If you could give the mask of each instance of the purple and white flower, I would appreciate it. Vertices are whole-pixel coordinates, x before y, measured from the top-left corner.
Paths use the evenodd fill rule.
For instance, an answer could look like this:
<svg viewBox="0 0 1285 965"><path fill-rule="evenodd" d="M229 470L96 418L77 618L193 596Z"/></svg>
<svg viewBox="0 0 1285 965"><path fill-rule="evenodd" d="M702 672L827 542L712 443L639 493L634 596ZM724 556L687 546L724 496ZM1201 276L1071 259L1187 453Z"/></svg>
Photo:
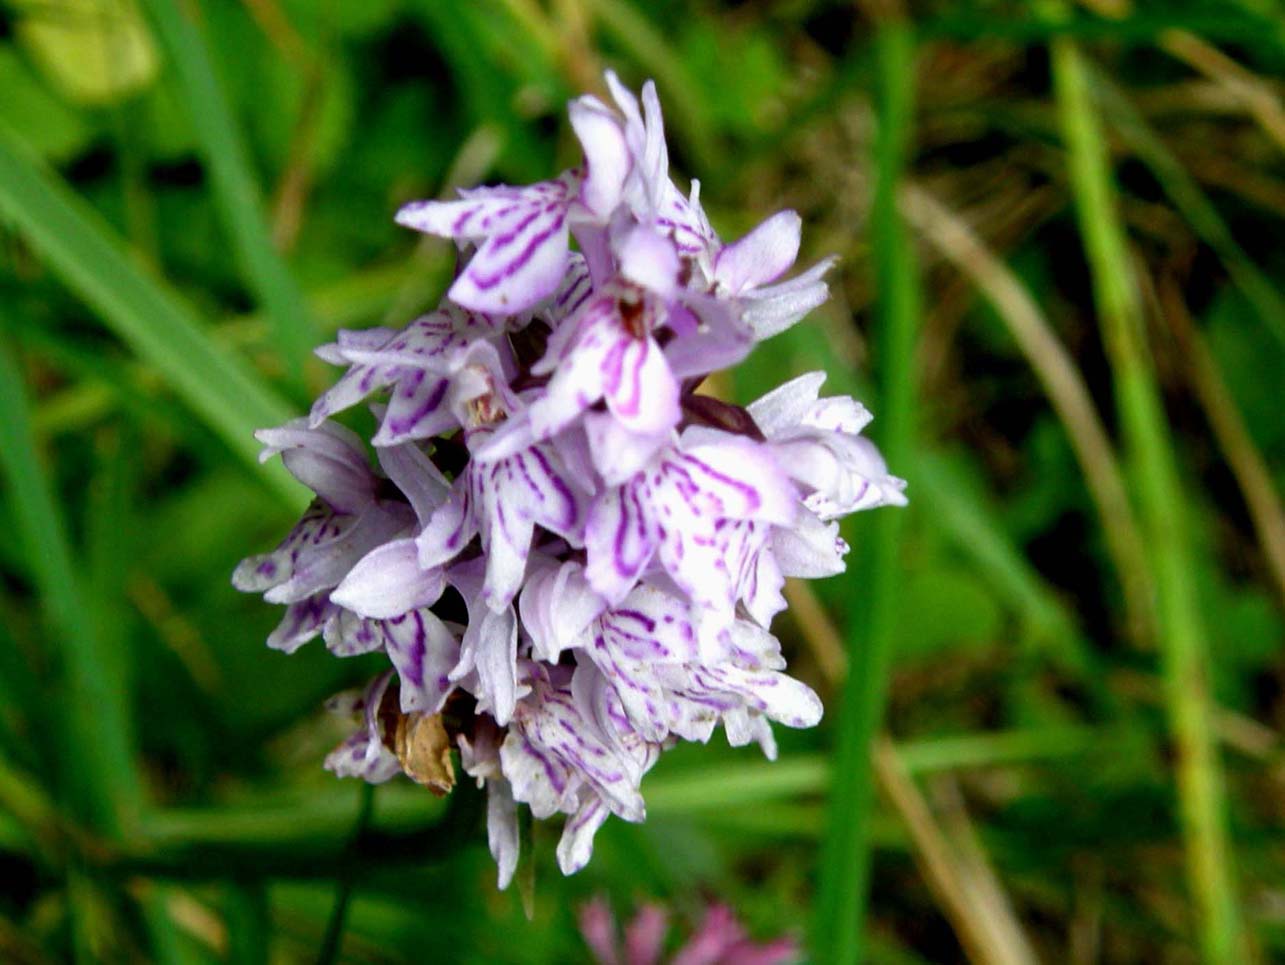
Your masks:
<svg viewBox="0 0 1285 965"><path fill-rule="evenodd" d="M568 875L589 861L596 832L609 816L644 820L643 777L666 749L681 741L707 741L720 726L733 747L756 742L770 759L777 753L771 725L810 728L822 717L821 701L790 674L770 621L785 607L784 580L842 573L846 551L836 520L854 511L905 503L904 487L861 433L871 416L852 398L821 398L822 373L802 375L744 409L697 392L706 375L730 365L825 301L830 258L790 278L800 248L801 218L789 209L772 215L739 240L724 244L701 207L699 183L684 192L671 180L659 98L649 82L637 98L609 72L611 104L587 95L569 104L569 119L584 155L577 167L535 185L476 187L455 200L413 202L399 210L398 222L458 244L461 268L441 306L403 327L341 332L317 354L346 371L304 419L260 433L265 449L316 495L298 524L273 551L244 560L233 576L234 585L287 608L268 645L289 653L319 635L335 656L383 653L389 667L360 693L339 697L333 708L358 718L355 732L325 760L334 773L379 783L403 772L440 791L452 785L444 761L453 745L464 771L487 789L488 840L505 888L518 861L518 811L564 821L556 860ZM368 441L334 421L359 404L368 404L379 426ZM744 937L731 921L714 921L700 949L740 949Z"/></svg>

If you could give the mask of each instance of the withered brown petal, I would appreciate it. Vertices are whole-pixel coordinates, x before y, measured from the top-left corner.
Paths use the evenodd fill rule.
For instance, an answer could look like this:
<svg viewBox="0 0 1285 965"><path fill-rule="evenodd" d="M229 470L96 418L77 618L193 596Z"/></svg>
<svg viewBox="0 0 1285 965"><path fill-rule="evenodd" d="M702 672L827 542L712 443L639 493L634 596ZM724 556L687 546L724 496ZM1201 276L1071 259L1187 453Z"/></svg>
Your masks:
<svg viewBox="0 0 1285 965"><path fill-rule="evenodd" d="M394 733L393 750L407 776L439 796L444 796L452 790L455 782L450 740L440 715L417 712L399 716Z"/></svg>

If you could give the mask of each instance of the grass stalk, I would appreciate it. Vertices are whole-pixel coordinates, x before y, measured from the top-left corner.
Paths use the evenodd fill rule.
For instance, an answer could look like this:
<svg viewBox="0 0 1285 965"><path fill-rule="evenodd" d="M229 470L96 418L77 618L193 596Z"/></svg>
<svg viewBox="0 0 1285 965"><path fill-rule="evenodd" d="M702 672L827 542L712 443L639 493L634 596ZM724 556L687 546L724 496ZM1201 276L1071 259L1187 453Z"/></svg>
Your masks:
<svg viewBox="0 0 1285 965"><path fill-rule="evenodd" d="M274 247L246 146L216 74L214 64L198 28L176 0L147 0L146 4L176 74L183 103L188 106L201 157L210 174L218 212L231 239L242 274L269 316L275 335L276 347L286 368L296 381L301 380L304 362L310 357L315 337L307 306L282 257Z"/></svg>
<svg viewBox="0 0 1285 965"><path fill-rule="evenodd" d="M1218 756L1208 681L1206 644L1197 600L1178 473L1163 407L1148 352L1138 292L1130 273L1130 255L1114 192L1107 149L1091 97L1086 69L1074 41L1062 37L1052 42L1053 72L1058 108L1069 157L1071 184L1093 281L1093 291L1113 379L1154 576L1168 715L1177 750L1177 780L1190 888L1197 903L1200 945L1205 959L1212 962L1246 962L1252 959L1236 893L1222 772Z"/></svg>
<svg viewBox="0 0 1285 965"><path fill-rule="evenodd" d="M181 399L238 455L256 467L259 446L252 436L255 428L283 423L293 411L250 367L212 339L200 317L179 295L140 269L114 231L68 185L43 166L17 137L0 123L0 212L64 282L96 311L109 328L161 374ZM278 464L259 470L270 485L297 504L301 489Z"/></svg>
<svg viewBox="0 0 1285 965"><path fill-rule="evenodd" d="M864 577L869 590L865 612L852 626L849 665L839 714L832 770L828 825L822 855L813 951L817 960L842 963L861 961L865 947L864 921L870 875L870 823L874 805L873 740L882 722L897 614L898 562L904 513L886 509L874 519ZM896 17L883 20L877 29L875 44L878 94L875 157L876 181L871 213L877 291L880 442L889 465L903 471L911 456L914 415L914 350L919 310L915 258L897 206L897 195L903 176L912 124L915 42L910 23Z"/></svg>
<svg viewBox="0 0 1285 965"><path fill-rule="evenodd" d="M58 648L63 699L62 716L66 728L62 743L63 776L77 814L101 832L116 836L136 821L142 805L141 781L131 751L127 709L120 681L107 671L118 663L105 653L95 630L55 498L40 461L21 372L5 346L0 343L0 467L14 510L13 517L44 609L52 643Z"/></svg>

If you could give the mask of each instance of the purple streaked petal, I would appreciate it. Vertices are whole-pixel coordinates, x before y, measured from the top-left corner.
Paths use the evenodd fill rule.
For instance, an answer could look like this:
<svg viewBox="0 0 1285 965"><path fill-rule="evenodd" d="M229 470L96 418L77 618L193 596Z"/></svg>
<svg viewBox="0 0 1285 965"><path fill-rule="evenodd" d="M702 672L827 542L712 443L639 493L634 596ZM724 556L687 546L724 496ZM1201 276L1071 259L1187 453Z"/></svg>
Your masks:
<svg viewBox="0 0 1285 965"><path fill-rule="evenodd" d="M487 559L485 597L492 608L506 607L522 584L535 525L562 536L577 545L582 544L586 500L583 493L567 474L552 446L541 444L496 461L472 465L467 469L471 504L479 514L483 546Z"/></svg>
<svg viewBox="0 0 1285 965"><path fill-rule="evenodd" d="M556 290L566 269L569 255L566 198L557 198L528 205L497 221L494 232L487 237L449 291L449 297L458 304L476 311L500 315L516 314L533 306Z"/></svg>
<svg viewBox="0 0 1285 965"><path fill-rule="evenodd" d="M626 335L611 346L601 363L602 394L611 412L625 428L639 435L654 435L667 433L677 425L681 415L679 400L680 388L659 345L650 337L639 339Z"/></svg>
<svg viewBox="0 0 1285 965"><path fill-rule="evenodd" d="M596 795L587 795L576 812L566 820L556 853L559 867L564 875L574 874L587 864L592 855L594 836L610 813L604 801Z"/></svg>
<svg viewBox="0 0 1285 965"><path fill-rule="evenodd" d="M449 377L421 369L403 374L390 394L387 409L378 431L371 441L375 447L388 447L415 440L431 438L453 429L457 424L455 416L445 402L452 382Z"/></svg>
<svg viewBox="0 0 1285 965"><path fill-rule="evenodd" d="M438 600L445 586L444 572L438 567L421 568L414 538L403 538L388 542L371 551L358 561L330 596L333 602L364 617L386 619L399 616L419 607L429 606Z"/></svg>
<svg viewBox="0 0 1285 965"><path fill-rule="evenodd" d="M399 696L402 713L439 713L453 688L448 675L459 661L460 645L453 634L437 616L427 609L415 609L403 616L383 621L382 626L385 648L400 680Z"/></svg>
<svg viewBox="0 0 1285 965"><path fill-rule="evenodd" d="M600 495L590 510L585 539L587 553L586 576L593 589L611 602L618 602L626 596L645 567L651 560L661 539L661 530L651 511L648 492L645 485L636 480L624 485L607 490Z"/></svg>
<svg viewBox="0 0 1285 965"><path fill-rule="evenodd" d="M477 521L468 494L468 477L466 473L456 479L446 500L434 513L416 540L420 569L429 569L446 565L461 552L478 532Z"/></svg>

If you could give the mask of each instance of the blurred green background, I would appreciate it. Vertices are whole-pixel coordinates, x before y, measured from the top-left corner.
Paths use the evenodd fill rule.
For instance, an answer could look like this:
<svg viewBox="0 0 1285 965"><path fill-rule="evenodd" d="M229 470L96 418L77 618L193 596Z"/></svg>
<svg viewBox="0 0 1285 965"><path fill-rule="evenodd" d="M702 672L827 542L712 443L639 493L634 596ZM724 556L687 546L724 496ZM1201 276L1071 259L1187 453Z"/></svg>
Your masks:
<svg viewBox="0 0 1285 965"><path fill-rule="evenodd" d="M644 899L667 903L681 933L713 897L731 904L757 937L798 934L816 962L1285 961L1285 519L1282 515L1285 375L1285 12L1276 0L1195 3L761 0L5 0L0 3L0 754L0 958L7 962L583 961L574 908L604 892L622 915ZM304 502L278 467L257 467L252 429L297 415L335 375L309 355L338 328L403 323L437 301L451 274L451 247L394 226L397 205L484 181L533 182L577 161L564 102L599 85L606 66L634 86L655 77L666 111L673 170L696 179L719 233L731 239L782 206L804 216L804 263L838 252L831 302L719 383L741 402L813 367L868 402L891 469L909 480L910 507L849 521L850 573L792 594L777 627L796 672L824 696L828 717L814 733L782 733L778 764L715 741L669 753L646 780L647 824L607 823L588 869L564 880L552 860L557 828L536 827L532 920L518 892L497 893L474 793L458 788L451 809L402 780L378 789L359 842L363 789L321 771L321 756L344 732L320 707L327 695L368 677L380 658L336 661L316 642L289 659L262 644L280 614L229 586L235 561L276 543Z"/></svg>

